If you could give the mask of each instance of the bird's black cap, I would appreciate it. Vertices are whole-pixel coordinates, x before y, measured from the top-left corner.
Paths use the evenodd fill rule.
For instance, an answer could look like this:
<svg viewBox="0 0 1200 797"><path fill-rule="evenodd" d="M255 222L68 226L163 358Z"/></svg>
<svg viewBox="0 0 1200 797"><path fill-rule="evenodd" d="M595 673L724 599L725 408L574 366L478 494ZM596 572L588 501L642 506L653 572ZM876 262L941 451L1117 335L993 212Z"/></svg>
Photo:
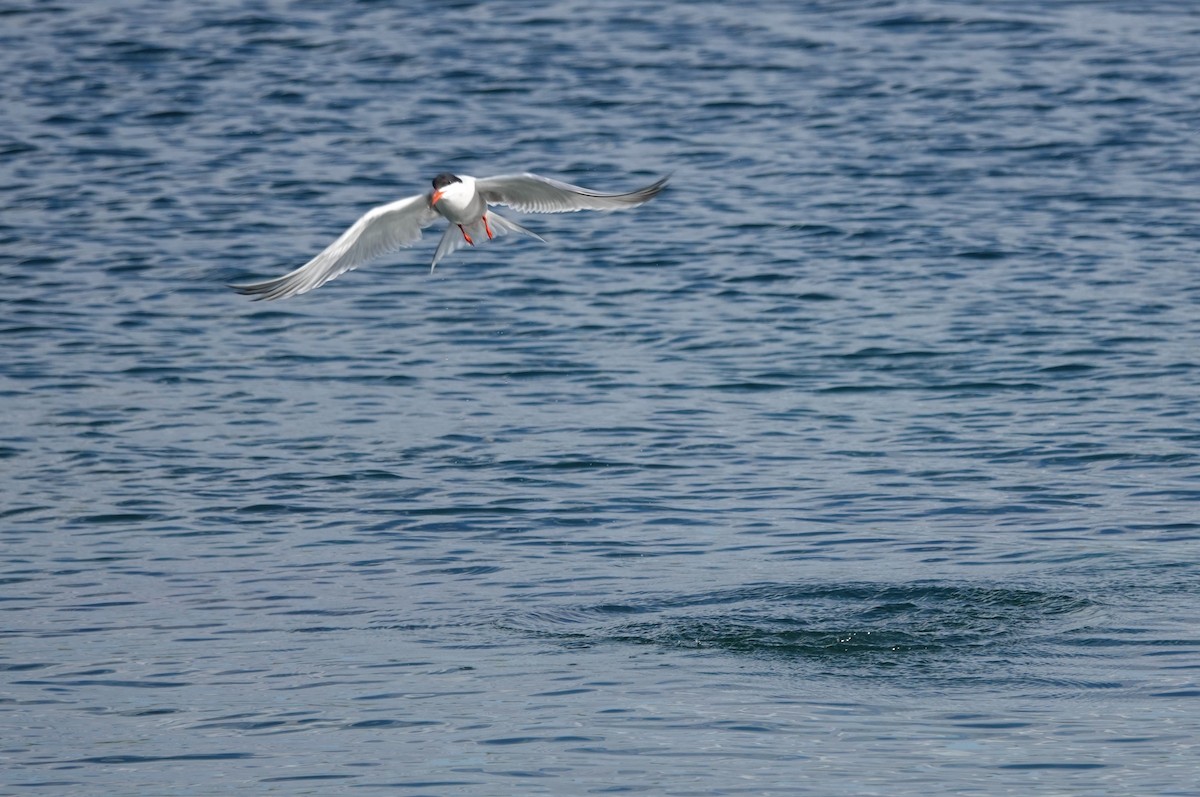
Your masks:
<svg viewBox="0 0 1200 797"><path fill-rule="evenodd" d="M461 182L460 178L450 173L441 173L433 178L432 183L434 189L439 190L452 183Z"/></svg>

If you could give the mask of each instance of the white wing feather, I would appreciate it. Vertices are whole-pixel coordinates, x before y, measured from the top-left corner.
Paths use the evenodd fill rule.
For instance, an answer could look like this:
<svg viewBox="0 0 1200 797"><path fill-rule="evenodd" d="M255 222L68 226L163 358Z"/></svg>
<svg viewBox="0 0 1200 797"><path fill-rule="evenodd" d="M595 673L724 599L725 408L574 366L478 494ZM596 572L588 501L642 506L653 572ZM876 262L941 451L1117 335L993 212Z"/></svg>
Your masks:
<svg viewBox="0 0 1200 797"><path fill-rule="evenodd" d="M366 213L329 246L303 266L283 276L263 282L230 286L240 293L253 296L257 299L281 299L305 293L344 273L380 256L411 245L421 238L421 230L440 217L432 207L428 193L405 198L374 208Z"/></svg>
<svg viewBox="0 0 1200 797"><path fill-rule="evenodd" d="M668 178L664 177L652 184L631 192L614 194L599 192L529 173L476 178L476 189L487 203L508 206L522 212L550 213L571 212L583 210L614 210L638 206L648 201L661 192L668 182Z"/></svg>

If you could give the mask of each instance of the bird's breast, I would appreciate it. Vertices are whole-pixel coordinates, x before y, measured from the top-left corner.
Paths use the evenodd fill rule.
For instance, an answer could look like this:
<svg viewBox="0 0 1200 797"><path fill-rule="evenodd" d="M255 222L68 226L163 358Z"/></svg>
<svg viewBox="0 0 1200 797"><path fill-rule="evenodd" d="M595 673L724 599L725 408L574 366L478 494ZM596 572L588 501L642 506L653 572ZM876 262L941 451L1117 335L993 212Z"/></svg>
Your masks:
<svg viewBox="0 0 1200 797"><path fill-rule="evenodd" d="M459 196L446 193L434 207L442 216L454 223L464 224L478 221L486 209L486 204L476 193L468 196Z"/></svg>

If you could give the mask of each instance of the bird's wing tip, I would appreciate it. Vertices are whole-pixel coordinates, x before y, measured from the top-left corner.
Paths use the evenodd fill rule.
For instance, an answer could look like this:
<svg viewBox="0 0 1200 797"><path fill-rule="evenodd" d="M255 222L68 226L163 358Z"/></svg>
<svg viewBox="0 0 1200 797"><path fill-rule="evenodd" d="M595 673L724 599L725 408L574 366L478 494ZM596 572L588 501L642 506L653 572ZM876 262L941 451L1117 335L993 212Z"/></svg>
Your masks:
<svg viewBox="0 0 1200 797"><path fill-rule="evenodd" d="M272 293L272 285L260 283L242 284L236 284L230 283L226 286L241 295L250 297L252 301L259 301L276 298Z"/></svg>

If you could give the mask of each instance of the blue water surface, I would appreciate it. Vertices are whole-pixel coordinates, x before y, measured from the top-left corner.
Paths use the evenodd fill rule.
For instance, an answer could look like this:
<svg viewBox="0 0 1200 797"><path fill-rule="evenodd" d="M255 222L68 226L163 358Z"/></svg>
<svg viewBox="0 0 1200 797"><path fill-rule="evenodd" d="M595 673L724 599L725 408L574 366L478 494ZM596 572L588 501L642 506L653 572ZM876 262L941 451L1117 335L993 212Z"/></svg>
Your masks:
<svg viewBox="0 0 1200 797"><path fill-rule="evenodd" d="M60 795L878 795L1195 795L1200 755L1200 12L1193 3L881 0L727 3L194 1L21 2L0 5L0 418L0 793ZM370 207L424 190L439 171L485 175L525 169L605 191L626 191L671 173L670 188L643 208L621 214L512 215L548 240L510 237L456 253L428 273L437 234L287 302L250 302L225 285L274 277L304 263Z"/></svg>

